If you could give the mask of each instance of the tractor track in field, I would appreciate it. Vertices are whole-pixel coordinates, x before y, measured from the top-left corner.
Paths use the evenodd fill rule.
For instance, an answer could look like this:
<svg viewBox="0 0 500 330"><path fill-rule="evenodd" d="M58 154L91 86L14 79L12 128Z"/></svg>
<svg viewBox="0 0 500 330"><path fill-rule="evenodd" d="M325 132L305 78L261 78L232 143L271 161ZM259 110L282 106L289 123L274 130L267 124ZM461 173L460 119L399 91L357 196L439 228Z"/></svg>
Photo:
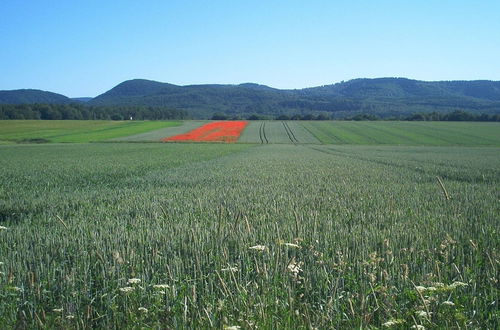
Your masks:
<svg viewBox="0 0 500 330"><path fill-rule="evenodd" d="M265 122L262 122L259 128L259 135L261 143L262 144L268 144L269 142L266 135L265 130Z"/></svg>
<svg viewBox="0 0 500 330"><path fill-rule="evenodd" d="M282 122L282 123L289 138L292 143L295 144L299 143L290 127L289 128L288 124L283 121Z"/></svg>

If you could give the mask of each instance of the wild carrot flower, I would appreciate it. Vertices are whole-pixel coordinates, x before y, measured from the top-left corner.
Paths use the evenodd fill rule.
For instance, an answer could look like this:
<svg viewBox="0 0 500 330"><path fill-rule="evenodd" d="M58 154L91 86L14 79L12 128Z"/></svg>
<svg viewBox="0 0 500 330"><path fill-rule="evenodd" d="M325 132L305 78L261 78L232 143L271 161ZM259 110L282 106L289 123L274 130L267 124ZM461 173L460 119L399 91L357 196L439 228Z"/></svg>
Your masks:
<svg viewBox="0 0 500 330"><path fill-rule="evenodd" d="M4 226L0 226L0 230L7 230L8 228Z"/></svg>
<svg viewBox="0 0 500 330"><path fill-rule="evenodd" d="M419 292L423 292L427 289L423 286L416 286L415 289Z"/></svg>
<svg viewBox="0 0 500 330"><path fill-rule="evenodd" d="M454 306L456 305L451 301L445 301L441 303L443 304L441 305Z"/></svg>
<svg viewBox="0 0 500 330"><path fill-rule="evenodd" d="M221 271L226 272L238 272L239 268L238 270L238 267L234 266L236 267L230 267L222 269L221 270Z"/></svg>
<svg viewBox="0 0 500 330"><path fill-rule="evenodd" d="M128 280L128 284L137 284L141 282L141 279L136 278L132 278Z"/></svg>
<svg viewBox="0 0 500 330"><path fill-rule="evenodd" d="M53 312L60 313L63 311L63 308L59 308L57 309L53 309Z"/></svg>
<svg viewBox="0 0 500 330"><path fill-rule="evenodd" d="M461 282L457 281L458 282L455 282L448 286L453 289L454 289L458 287L468 286L468 284L466 283Z"/></svg>
<svg viewBox="0 0 500 330"><path fill-rule="evenodd" d="M404 323L405 321L401 319L392 319L394 320L390 320L382 324L383 327L391 327L399 325Z"/></svg>
<svg viewBox="0 0 500 330"><path fill-rule="evenodd" d="M262 245L257 245L249 247L249 249L260 251L264 251L268 248L266 246Z"/></svg>
<svg viewBox="0 0 500 330"><path fill-rule="evenodd" d="M126 293L130 292L134 290L134 287L121 287L123 288L118 289L122 292Z"/></svg>
<svg viewBox="0 0 500 330"><path fill-rule="evenodd" d="M423 318L429 318L432 313L430 312L422 311L418 311L414 313L418 316L416 317Z"/></svg>
<svg viewBox="0 0 500 330"><path fill-rule="evenodd" d="M301 265L301 263L299 263L293 260L294 261L291 261L287 267L287 270L293 274L295 276L299 274L302 270L300 267Z"/></svg>
<svg viewBox="0 0 500 330"><path fill-rule="evenodd" d="M296 244L292 243L286 243L282 244L288 247L296 248L300 248L300 246Z"/></svg>
<svg viewBox="0 0 500 330"><path fill-rule="evenodd" d="M414 325L410 328L412 329L421 330L425 330L425 327L421 325Z"/></svg>
<svg viewBox="0 0 500 330"><path fill-rule="evenodd" d="M169 288L169 285L165 284L157 284L152 286L154 287L152 288L159 289L165 289Z"/></svg>
<svg viewBox="0 0 500 330"><path fill-rule="evenodd" d="M148 311L148 309L144 307L140 307L139 306L138 311L145 313L149 312Z"/></svg>

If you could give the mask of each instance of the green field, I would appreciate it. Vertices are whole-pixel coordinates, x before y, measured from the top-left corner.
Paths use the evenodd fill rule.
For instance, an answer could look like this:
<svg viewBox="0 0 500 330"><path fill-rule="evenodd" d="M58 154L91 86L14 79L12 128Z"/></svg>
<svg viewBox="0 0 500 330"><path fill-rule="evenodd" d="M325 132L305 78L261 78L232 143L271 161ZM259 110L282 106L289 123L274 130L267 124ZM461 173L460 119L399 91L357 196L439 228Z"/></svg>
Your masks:
<svg viewBox="0 0 500 330"><path fill-rule="evenodd" d="M55 120L51 121L31 120L4 120L0 122L0 143L31 142L88 142L103 141L120 137L128 136L168 127L178 126L182 123L179 121L101 121Z"/></svg>
<svg viewBox="0 0 500 330"><path fill-rule="evenodd" d="M464 122L394 122L390 121L370 122L330 121L320 122L301 122L301 124L324 144L345 144L368 145L410 145L449 146L455 145L472 146L500 146L500 123Z"/></svg>
<svg viewBox="0 0 500 330"><path fill-rule="evenodd" d="M159 142L164 138L169 137L180 134L186 133L198 127L207 123L209 121L192 120L190 121L184 121L179 125L175 126L171 126L142 133L126 136L121 137L113 139L113 141L143 142Z"/></svg>
<svg viewBox="0 0 500 330"><path fill-rule="evenodd" d="M250 143L309 144L364 145L406 145L417 146L421 145L436 146L500 146L500 123L460 122L382 122L330 121L251 121L237 142Z"/></svg>
<svg viewBox="0 0 500 330"><path fill-rule="evenodd" d="M245 129L238 142L251 143L261 143L265 144L269 143L290 144L318 144L321 142L309 132L304 127L301 123L292 121L251 121Z"/></svg>
<svg viewBox="0 0 500 330"><path fill-rule="evenodd" d="M220 328L239 325L241 329L380 328L388 321L399 323L400 329L421 325L428 329L459 328L498 328L500 315L498 311L500 247L498 198L500 182L500 148L491 147L439 147L260 144L93 143L81 144L0 145L0 324L5 328ZM437 178L443 182L446 196Z"/></svg>
<svg viewBox="0 0 500 330"><path fill-rule="evenodd" d="M243 143L270 144L320 144L355 145L464 146L500 146L500 123L466 122L393 122L389 121L369 122L341 121L250 121L238 142ZM209 121L172 121L168 122L152 121L58 121L23 120L19 121L0 121L0 143L55 142L87 142L110 141L133 142L159 142L163 138L187 132L204 124Z"/></svg>

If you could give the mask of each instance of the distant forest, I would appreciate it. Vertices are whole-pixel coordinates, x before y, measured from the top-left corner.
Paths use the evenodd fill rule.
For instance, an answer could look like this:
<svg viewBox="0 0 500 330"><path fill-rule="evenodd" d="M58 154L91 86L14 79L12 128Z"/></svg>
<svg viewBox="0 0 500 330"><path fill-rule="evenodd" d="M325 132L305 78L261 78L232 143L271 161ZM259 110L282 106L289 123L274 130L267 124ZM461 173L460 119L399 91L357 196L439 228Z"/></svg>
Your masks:
<svg viewBox="0 0 500 330"><path fill-rule="evenodd" d="M19 107L5 106L1 107L0 119L127 119L131 116L135 119L207 119L218 117L233 119L272 119L283 118L311 120L341 119L362 120L388 119L403 120L469 120L496 121L496 115L500 113L500 81L444 81L430 82L398 78L377 78L375 79L356 79L329 85L293 90L281 90L262 85L247 83L236 85L219 85L213 84L181 86L149 80L139 79L125 81L104 93L93 98L69 98L63 95L45 91L29 89L0 91L0 104L17 105L28 105Z"/></svg>
<svg viewBox="0 0 500 330"><path fill-rule="evenodd" d="M280 115L275 117L257 114L253 114L243 119L252 120L306 120L341 120L364 121L375 121L379 120L392 121L466 121L496 122L500 122L500 114L477 114L464 111L454 111L449 113L428 112L416 113L405 115L386 117L381 117L377 115L366 113L358 114L354 116L349 116L338 118L332 118L329 113L321 113L317 115L312 114L300 115L302 114L288 115ZM220 113L216 113L211 119L214 120L233 120L242 119L239 117L230 117Z"/></svg>
<svg viewBox="0 0 500 330"><path fill-rule="evenodd" d="M137 120L159 120L182 119L187 119L188 115L187 111L178 109L171 109L163 107L145 106L89 106L82 104L20 104L14 105L4 104L0 104L0 120L13 119L30 119L53 120L128 120L131 118Z"/></svg>
<svg viewBox="0 0 500 330"><path fill-rule="evenodd" d="M187 111L178 109L170 109L162 107L144 106L90 106L82 104L24 104L12 105L0 104L0 120L30 119L41 120L127 120L131 119L138 120L157 120L190 119ZM331 114L327 112L316 114L309 114L279 115L275 116L258 114L252 114L244 116L229 116L222 113L215 113L210 119L215 120L239 120L243 119L252 120L350 120L358 121L363 120L392 120L415 121L479 121L500 122L500 114L477 114L464 111L454 111L449 113L425 112L389 117L381 117L374 114L364 113L338 118L332 118Z"/></svg>

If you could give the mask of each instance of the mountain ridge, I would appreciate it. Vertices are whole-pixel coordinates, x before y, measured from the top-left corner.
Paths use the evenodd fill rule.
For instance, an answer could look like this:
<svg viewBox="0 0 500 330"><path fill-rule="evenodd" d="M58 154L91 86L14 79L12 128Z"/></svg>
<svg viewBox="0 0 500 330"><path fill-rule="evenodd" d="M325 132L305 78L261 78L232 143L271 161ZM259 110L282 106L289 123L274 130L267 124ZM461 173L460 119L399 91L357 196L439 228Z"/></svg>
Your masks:
<svg viewBox="0 0 500 330"><path fill-rule="evenodd" d="M61 104L72 103L73 101L69 98L61 94L51 92L37 89L18 89L14 90L0 90L0 103L5 104L15 104L38 103L44 103Z"/></svg>
<svg viewBox="0 0 500 330"><path fill-rule="evenodd" d="M357 113L369 113L386 117L417 112L448 112L458 110L489 113L500 113L500 81L485 80L425 81L402 78L359 78L328 85L298 89L280 89L253 83L231 84L204 84L183 86L144 79L133 79L122 82L111 89L86 102L89 106L142 106L163 107L186 110L194 118L209 118L215 113L223 113L232 117L244 116L250 114L274 115L287 114L302 114L326 112L333 117L340 117ZM63 97L54 98L58 102L76 102L64 96L52 93ZM0 91L0 103L6 103L1 94L9 91ZM29 98L25 96L22 100L34 100L33 96Z"/></svg>

